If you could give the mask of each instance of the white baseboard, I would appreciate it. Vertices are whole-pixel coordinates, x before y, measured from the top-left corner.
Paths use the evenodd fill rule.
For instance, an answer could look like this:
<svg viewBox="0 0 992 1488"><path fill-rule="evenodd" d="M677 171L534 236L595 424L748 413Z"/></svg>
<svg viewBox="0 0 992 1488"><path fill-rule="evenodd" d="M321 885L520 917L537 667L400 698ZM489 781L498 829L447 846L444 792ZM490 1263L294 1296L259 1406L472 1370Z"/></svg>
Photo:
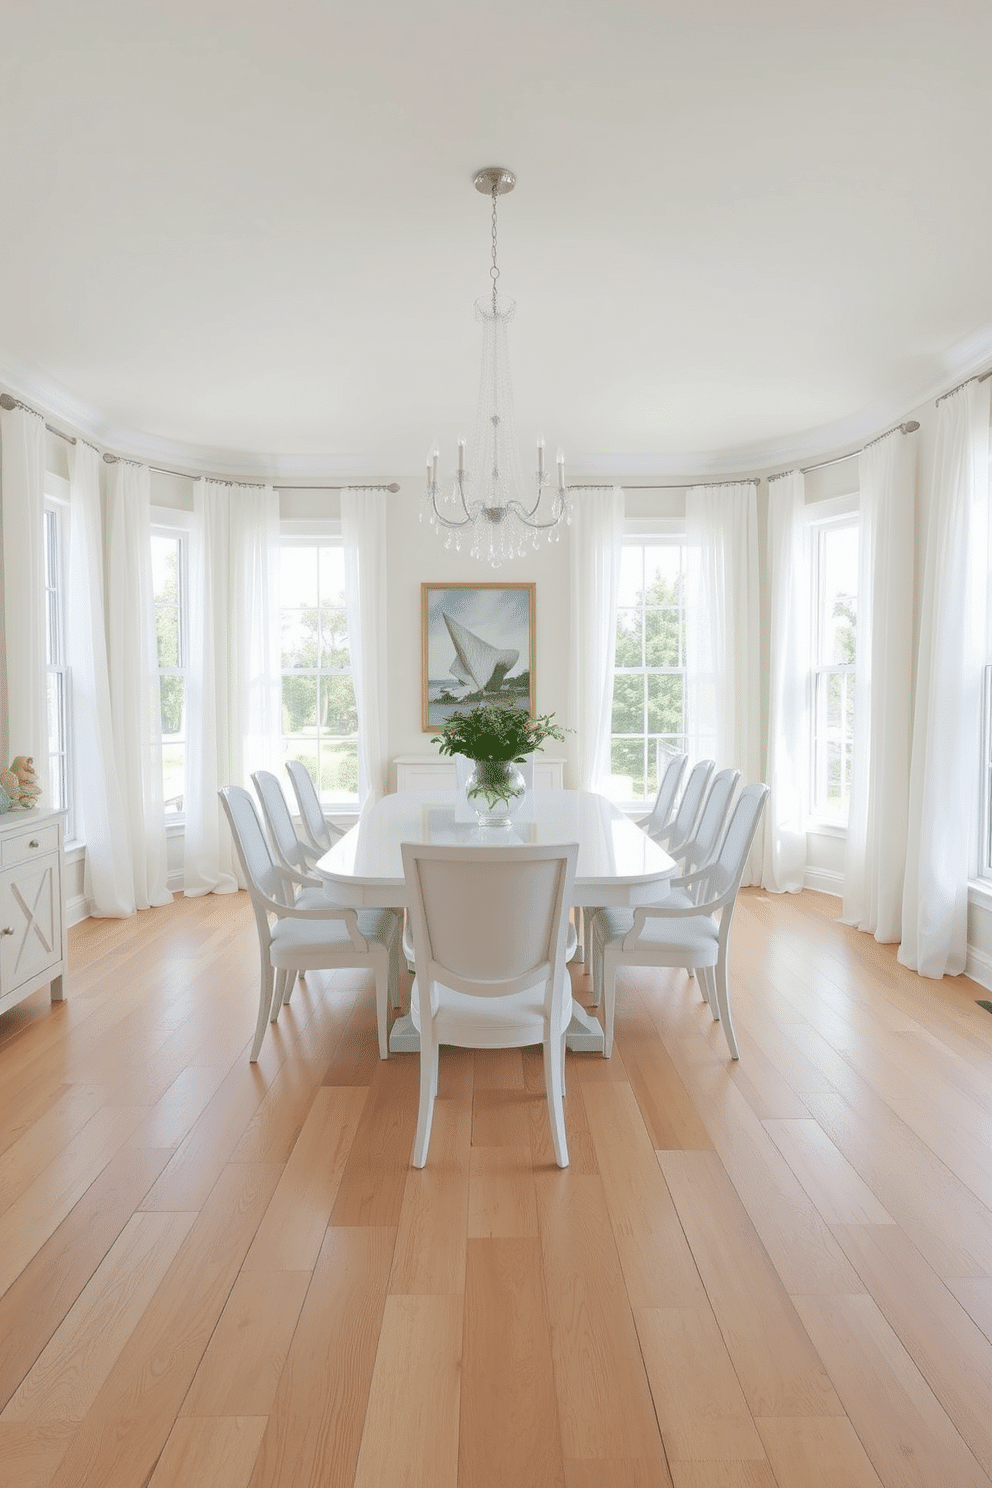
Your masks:
<svg viewBox="0 0 992 1488"><path fill-rule="evenodd" d="M825 869L807 868L804 873L803 884L805 888L843 898L843 873Z"/></svg>
<svg viewBox="0 0 992 1488"><path fill-rule="evenodd" d="M65 923L67 928L75 925L90 917L91 911L91 905L85 895L79 894L67 900L64 907L65 913Z"/></svg>
<svg viewBox="0 0 992 1488"><path fill-rule="evenodd" d="M992 956L988 953L969 946L967 952L967 957L965 971L966 975L987 990L992 990Z"/></svg>

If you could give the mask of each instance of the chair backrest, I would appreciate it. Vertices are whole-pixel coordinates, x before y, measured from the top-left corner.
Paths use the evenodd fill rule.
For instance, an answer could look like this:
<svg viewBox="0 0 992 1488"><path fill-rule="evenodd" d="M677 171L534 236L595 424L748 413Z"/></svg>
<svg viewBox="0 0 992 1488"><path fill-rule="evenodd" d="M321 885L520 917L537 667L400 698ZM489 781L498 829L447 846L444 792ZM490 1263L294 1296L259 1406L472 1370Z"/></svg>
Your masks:
<svg viewBox="0 0 992 1488"><path fill-rule="evenodd" d="M740 779L740 771L732 769L718 771L714 777L701 814L691 841L686 845L683 857L683 872L688 873L702 869L717 855L735 792Z"/></svg>
<svg viewBox="0 0 992 1488"><path fill-rule="evenodd" d="M692 767L670 831L668 850L673 853L692 838L701 810L709 781L715 767L714 760L700 760Z"/></svg>
<svg viewBox="0 0 992 1488"><path fill-rule="evenodd" d="M315 784L305 765L299 760L288 760L286 766L294 791L305 832L313 845L322 852L328 851L336 838L344 834L325 819Z"/></svg>
<svg viewBox="0 0 992 1488"><path fill-rule="evenodd" d="M704 898L710 900L726 895L735 895L740 886L748 856L769 789L764 783L745 786L736 802L720 851L707 870Z"/></svg>
<svg viewBox="0 0 992 1488"><path fill-rule="evenodd" d="M553 997L564 996L567 979L564 957L568 910L571 901L578 845L516 845L505 847L438 846L404 842L401 847L418 974L427 983L439 981L452 990L478 996L505 996L550 979L554 981Z"/></svg>
<svg viewBox="0 0 992 1488"><path fill-rule="evenodd" d="M668 828L673 807L688 761L688 757L685 753L670 755L660 781L655 801L649 816L641 822L642 827L651 835L661 832Z"/></svg>
<svg viewBox="0 0 992 1488"><path fill-rule="evenodd" d="M261 901L262 896L281 902L287 902L285 880L273 860L269 845L255 804L249 792L237 785L219 789L219 796L230 826L237 854L243 870L252 902L260 937L265 947L269 941L268 911Z"/></svg>
<svg viewBox="0 0 992 1488"><path fill-rule="evenodd" d="M298 837L280 784L276 776L268 771L260 770L253 773L251 778L262 806L262 811L272 844L276 860L300 873L306 874L315 857L314 849L306 847Z"/></svg>

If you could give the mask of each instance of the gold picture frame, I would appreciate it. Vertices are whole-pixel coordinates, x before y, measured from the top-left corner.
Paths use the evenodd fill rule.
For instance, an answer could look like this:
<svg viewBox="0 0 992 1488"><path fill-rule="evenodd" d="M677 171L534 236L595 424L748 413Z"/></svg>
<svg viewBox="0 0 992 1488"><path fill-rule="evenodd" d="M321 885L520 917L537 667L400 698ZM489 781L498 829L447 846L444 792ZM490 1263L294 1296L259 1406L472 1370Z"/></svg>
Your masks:
<svg viewBox="0 0 992 1488"><path fill-rule="evenodd" d="M440 732L448 718L486 701L524 708L536 717L536 583L482 582L478 583L421 583L422 635L422 727L425 732Z"/></svg>

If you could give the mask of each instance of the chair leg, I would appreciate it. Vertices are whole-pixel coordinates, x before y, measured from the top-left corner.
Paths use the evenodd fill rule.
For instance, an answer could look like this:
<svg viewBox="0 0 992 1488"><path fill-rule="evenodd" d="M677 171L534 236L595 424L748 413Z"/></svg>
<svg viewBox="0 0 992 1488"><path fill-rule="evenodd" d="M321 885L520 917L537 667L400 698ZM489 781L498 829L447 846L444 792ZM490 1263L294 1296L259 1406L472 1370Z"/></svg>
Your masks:
<svg viewBox="0 0 992 1488"><path fill-rule="evenodd" d="M715 997L723 1025L723 1029L732 1059L740 1059L730 1008L727 968L727 957L722 947L714 975Z"/></svg>
<svg viewBox="0 0 992 1488"><path fill-rule="evenodd" d="M251 1062L257 1062L273 998L275 975L271 965L266 959L261 968L259 1006L255 1034L249 1058Z"/></svg>
<svg viewBox="0 0 992 1488"><path fill-rule="evenodd" d="M270 1022L276 1022L282 1007L288 996L288 988L292 985L295 974L285 969L278 969L275 973L273 994L270 1011Z"/></svg>
<svg viewBox="0 0 992 1488"><path fill-rule="evenodd" d="M420 1090L418 1116L412 1159L412 1166L422 1169L426 1164L430 1140L437 1083L438 1055L438 1045L432 1029L422 1027L420 1037Z"/></svg>
<svg viewBox="0 0 992 1488"><path fill-rule="evenodd" d="M699 969L698 981L703 999L710 1007L714 1018L719 1019L719 1011L716 1003L715 990L712 979L713 973L712 968L704 967Z"/></svg>
<svg viewBox="0 0 992 1488"><path fill-rule="evenodd" d="M552 1035L545 1038L543 1048L546 1097L554 1151L557 1164L561 1169L567 1167L569 1162L564 1117L564 1081L565 1047L564 1035L557 1037Z"/></svg>

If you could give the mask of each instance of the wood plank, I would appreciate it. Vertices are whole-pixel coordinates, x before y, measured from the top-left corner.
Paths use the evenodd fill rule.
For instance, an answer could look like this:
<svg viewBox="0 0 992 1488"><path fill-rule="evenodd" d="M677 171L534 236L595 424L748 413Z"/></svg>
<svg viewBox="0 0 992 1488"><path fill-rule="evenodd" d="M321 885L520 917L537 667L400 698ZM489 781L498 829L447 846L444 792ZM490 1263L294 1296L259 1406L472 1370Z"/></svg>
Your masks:
<svg viewBox="0 0 992 1488"><path fill-rule="evenodd" d="M367 1091L361 1088L323 1086L312 1090L310 1110L245 1260L245 1270L267 1272L312 1270L316 1262L366 1101ZM255 1414L243 1409L232 1414Z"/></svg>
<svg viewBox="0 0 992 1488"><path fill-rule="evenodd" d="M752 1415L803 1416L842 1414L842 1409L824 1367L811 1345L794 1306L716 1154L665 1152L657 1154Z"/></svg>
<svg viewBox="0 0 992 1488"><path fill-rule="evenodd" d="M147 1479L158 1459L239 1270L251 1238L274 1189L280 1171L272 1166L240 1164L227 1167L193 1226L172 1267L104 1383L53 1479L53 1488L128 1488Z"/></svg>
<svg viewBox="0 0 992 1488"><path fill-rule="evenodd" d="M129 1221L68 1314L3 1411L2 1421L82 1421L190 1230L196 1216L189 1214L136 1214Z"/></svg>
<svg viewBox="0 0 992 1488"><path fill-rule="evenodd" d="M832 1141L941 1278L992 1276L992 1227L989 1223L989 1207L941 1163L920 1139L884 1103L873 1097L861 1110L839 1095L809 1097L810 1111Z"/></svg>
<svg viewBox="0 0 992 1488"><path fill-rule="evenodd" d="M133 1150L125 1147L115 1155L51 1236L0 1299L0 1401L6 1403L70 1309L170 1156L168 1151Z"/></svg>
<svg viewBox="0 0 992 1488"><path fill-rule="evenodd" d="M459 1382L462 1346L463 1304L461 1295L391 1295L386 1299L367 1412L353 1488L381 1488L384 1483L404 1488L456 1488L458 1477Z"/></svg>
<svg viewBox="0 0 992 1488"><path fill-rule="evenodd" d="M241 1269L205 1351L182 1406L180 1416L215 1417L267 1417L273 1405L283 1367L312 1278L312 1271L269 1271Z"/></svg>
<svg viewBox="0 0 992 1488"><path fill-rule="evenodd" d="M74 1423L66 1422L0 1424L0 1488L46 1488L70 1444L76 1429Z"/></svg>
<svg viewBox="0 0 992 1488"><path fill-rule="evenodd" d="M605 1083L587 1086L583 1092L606 1199L629 1302L632 1308L684 1308L701 1306L705 1299L699 1274L632 1090L627 1084Z"/></svg>
<svg viewBox="0 0 992 1488"><path fill-rule="evenodd" d="M252 1488L323 1488L329 1484L352 1484L362 1436L395 1239L394 1230L356 1227L328 1229L290 1348L250 1482Z"/></svg>
<svg viewBox="0 0 992 1488"><path fill-rule="evenodd" d="M131 1135L146 1114L144 1108L105 1106L95 1113L79 1133L66 1144L58 1157L38 1174L0 1218L0 1295L11 1285Z"/></svg>
<svg viewBox="0 0 992 1488"><path fill-rule="evenodd" d="M754 1459L764 1461L766 1455L712 1309L705 1300L695 1307L634 1310L640 1344L670 1466L677 1462Z"/></svg>
<svg viewBox="0 0 992 1488"><path fill-rule="evenodd" d="M825 1220L831 1224L890 1224L892 1218L814 1120L810 1118L802 1120L764 1120L763 1125Z"/></svg>
<svg viewBox="0 0 992 1488"><path fill-rule="evenodd" d="M625 1060L631 1088L636 1096L638 1105L655 1149L710 1150L713 1144L693 1101L666 1051L643 1058L628 1051Z"/></svg>
<svg viewBox="0 0 992 1488"><path fill-rule="evenodd" d="M472 1147L470 1155L468 1238L523 1238L538 1236L537 1200L530 1149L524 1147L506 1148Z"/></svg>
<svg viewBox="0 0 992 1488"><path fill-rule="evenodd" d="M992 1395L992 1345L898 1227L891 1225L840 1225L834 1230L878 1307L979 1462L992 1478L992 1422L988 1411Z"/></svg>
<svg viewBox="0 0 992 1488"><path fill-rule="evenodd" d="M826 1364L854 1428L882 1482L908 1488L934 1488L934 1484L953 1484L955 1488L989 1488L990 1480L972 1454L871 1297L806 1297L795 1299L805 1327Z"/></svg>
<svg viewBox="0 0 992 1488"><path fill-rule="evenodd" d="M564 1459L565 1488L671 1488L672 1478L666 1463L658 1458L641 1461L631 1459Z"/></svg>
<svg viewBox="0 0 992 1488"><path fill-rule="evenodd" d="M386 1061L377 1060L369 1092L342 1176L330 1221L332 1226L359 1225L392 1229L398 1225L410 1166L418 1105L419 1061L408 1056L392 1056Z"/></svg>
<svg viewBox="0 0 992 1488"><path fill-rule="evenodd" d="M578 1458L602 1457L664 1462L664 1451L634 1327L601 1179L567 1172L541 1173L537 1180L538 1207L563 1456Z"/></svg>
<svg viewBox="0 0 992 1488"><path fill-rule="evenodd" d="M540 1241L536 1238L471 1239L468 1248L460 1414L458 1482L466 1488L503 1488L509 1484L536 1483L545 1488L565 1488Z"/></svg>
<svg viewBox="0 0 992 1488"><path fill-rule="evenodd" d="M465 1274L472 1110L466 1099L444 1100L437 1098L435 1104L431 1142L427 1165L420 1170L409 1167L401 1210L389 1286L390 1294L462 1295L465 1285Z"/></svg>
<svg viewBox="0 0 992 1488"><path fill-rule="evenodd" d="M192 1484L203 1484L215 1488L244 1488L249 1480L266 1424L266 1417L229 1417L204 1419L179 1419L170 1434L147 1488L188 1488Z"/></svg>
<svg viewBox="0 0 992 1488"><path fill-rule="evenodd" d="M778 1418L758 1418L756 1423L778 1483L813 1488L884 1488L850 1421L846 1417Z"/></svg>

